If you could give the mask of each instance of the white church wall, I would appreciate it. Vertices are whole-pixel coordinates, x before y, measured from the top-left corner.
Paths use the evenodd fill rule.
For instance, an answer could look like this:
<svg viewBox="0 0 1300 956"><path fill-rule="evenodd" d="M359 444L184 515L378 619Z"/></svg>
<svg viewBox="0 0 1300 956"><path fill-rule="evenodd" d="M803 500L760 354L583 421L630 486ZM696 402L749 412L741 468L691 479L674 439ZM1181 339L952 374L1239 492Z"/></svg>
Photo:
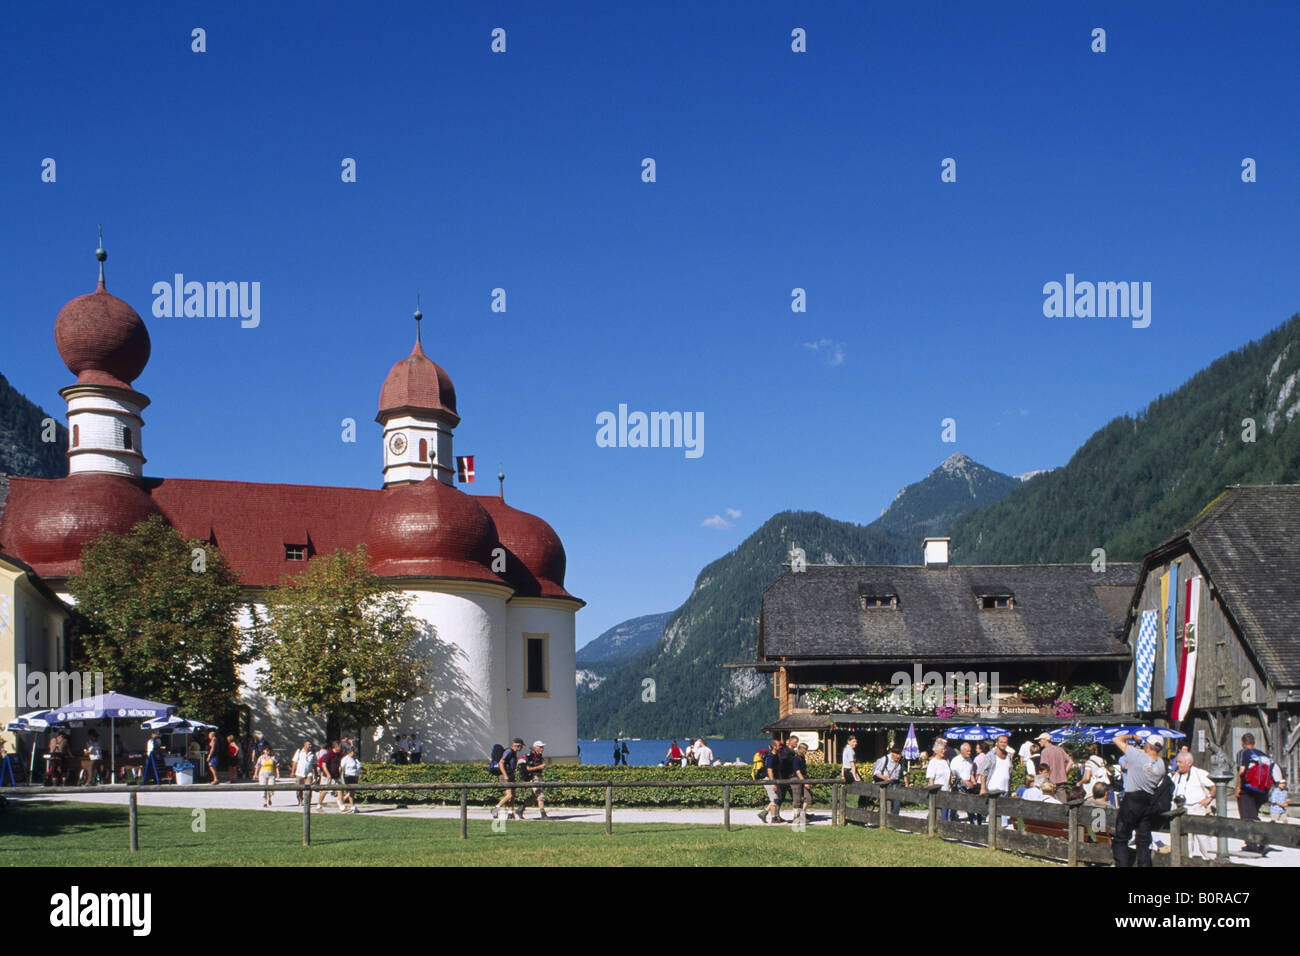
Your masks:
<svg viewBox="0 0 1300 956"><path fill-rule="evenodd" d="M572 675L576 672L576 610L535 599L515 598L507 606L507 629L506 651L509 722L509 738L522 737L530 748L533 741L540 739L547 744L547 757L558 762L577 762L578 754L576 711L576 689ZM525 696L525 635L546 635L548 653L547 696Z"/></svg>

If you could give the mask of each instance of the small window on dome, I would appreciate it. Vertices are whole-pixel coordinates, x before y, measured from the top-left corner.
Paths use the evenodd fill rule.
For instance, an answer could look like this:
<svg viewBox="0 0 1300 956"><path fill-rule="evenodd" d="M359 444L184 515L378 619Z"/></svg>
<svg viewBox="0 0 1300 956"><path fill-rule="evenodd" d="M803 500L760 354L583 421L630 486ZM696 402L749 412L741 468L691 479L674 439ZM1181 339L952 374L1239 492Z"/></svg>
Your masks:
<svg viewBox="0 0 1300 956"><path fill-rule="evenodd" d="M421 438L419 441L419 461L424 462L428 460L428 444L427 439Z"/></svg>
<svg viewBox="0 0 1300 956"><path fill-rule="evenodd" d="M132 450L133 445L131 428L124 426L122 432L123 447L127 450Z"/></svg>
<svg viewBox="0 0 1300 956"><path fill-rule="evenodd" d="M74 424L72 432L72 447L79 447L79 424Z"/></svg>

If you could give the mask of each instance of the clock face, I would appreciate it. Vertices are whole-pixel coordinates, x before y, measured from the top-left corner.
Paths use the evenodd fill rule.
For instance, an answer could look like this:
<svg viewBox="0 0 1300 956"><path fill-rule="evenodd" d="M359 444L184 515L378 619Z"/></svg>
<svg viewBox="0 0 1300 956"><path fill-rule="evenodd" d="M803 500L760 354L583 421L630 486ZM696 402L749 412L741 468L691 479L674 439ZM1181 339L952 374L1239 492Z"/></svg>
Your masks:
<svg viewBox="0 0 1300 956"><path fill-rule="evenodd" d="M395 455L399 455L403 454L407 447L407 438L401 433L396 433L391 438L389 444L391 450Z"/></svg>

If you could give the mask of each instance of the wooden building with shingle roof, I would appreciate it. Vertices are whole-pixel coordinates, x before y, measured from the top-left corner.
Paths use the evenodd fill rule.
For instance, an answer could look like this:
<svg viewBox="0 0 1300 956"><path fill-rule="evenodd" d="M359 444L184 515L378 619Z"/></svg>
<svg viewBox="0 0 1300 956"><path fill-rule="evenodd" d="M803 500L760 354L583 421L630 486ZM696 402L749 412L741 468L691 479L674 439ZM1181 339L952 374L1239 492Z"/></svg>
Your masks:
<svg viewBox="0 0 1300 956"><path fill-rule="evenodd" d="M1173 717L1177 698L1166 693L1180 677L1173 666L1187 649L1188 581L1199 591L1191 640L1197 650L1191 674L1181 665L1184 682L1191 676L1186 717L1173 723L1188 736L1198 763L1205 765L1207 738L1235 755L1243 732L1253 732L1257 742L1286 765L1288 781L1296 776L1300 723L1300 484L1230 487L1183 529L1145 555L1127 617L1123 641L1137 652L1145 614L1151 621L1168 617L1169 596L1162 597L1161 580L1179 582L1172 599L1176 632L1175 655L1168 654L1166 620L1156 627L1161 641L1152 657L1148 679L1145 668L1135 667L1124 687L1123 703L1149 719ZM1149 703L1139 708L1139 683L1149 680Z"/></svg>

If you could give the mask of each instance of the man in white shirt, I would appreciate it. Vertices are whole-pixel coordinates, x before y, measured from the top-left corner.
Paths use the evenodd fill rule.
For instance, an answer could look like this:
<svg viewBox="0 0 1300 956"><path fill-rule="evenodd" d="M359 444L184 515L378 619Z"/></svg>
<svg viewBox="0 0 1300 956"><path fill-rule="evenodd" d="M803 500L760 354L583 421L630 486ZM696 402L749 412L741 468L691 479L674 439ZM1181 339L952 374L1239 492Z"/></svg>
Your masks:
<svg viewBox="0 0 1300 956"><path fill-rule="evenodd" d="M951 761L951 770L956 779L956 791L962 793L970 793L978 790L974 777L974 763L971 757L971 746L969 742L964 741L960 744L958 756ZM967 822L976 823L976 814L967 811ZM954 812L952 817L957 818L960 812Z"/></svg>
<svg viewBox="0 0 1300 956"><path fill-rule="evenodd" d="M1173 778L1175 803L1181 801L1189 816L1206 816L1214 797L1215 787L1207 772L1194 766L1194 760L1189 750L1178 753L1176 768ZM1202 834L1189 834L1189 858L1199 856L1205 859L1211 859L1213 853L1210 836Z"/></svg>
<svg viewBox="0 0 1300 956"><path fill-rule="evenodd" d="M698 765L703 766L709 766L713 764L714 758L713 751L705 743L703 739L697 739L695 742L695 749Z"/></svg>
<svg viewBox="0 0 1300 956"><path fill-rule="evenodd" d="M942 792L950 792L951 786L952 769L950 763L943 756L946 746L946 742L942 737L935 741L933 754L927 765L926 776L927 784L933 786L938 785ZM940 820L947 821L951 820L951 811L947 808L940 808Z"/></svg>
<svg viewBox="0 0 1300 956"><path fill-rule="evenodd" d="M1010 793L1012 755L1008 749L1008 736L1002 735L997 738L994 749L988 754L984 768L980 791L983 796L993 792Z"/></svg>
<svg viewBox="0 0 1300 956"><path fill-rule="evenodd" d="M292 771L297 783L304 786L309 785L312 781L312 776L316 761L315 751L309 741L304 740L301 748L294 753L292 760L293 764ZM310 795L305 791L297 791L296 796L297 805L302 805L305 794L310 801Z"/></svg>

